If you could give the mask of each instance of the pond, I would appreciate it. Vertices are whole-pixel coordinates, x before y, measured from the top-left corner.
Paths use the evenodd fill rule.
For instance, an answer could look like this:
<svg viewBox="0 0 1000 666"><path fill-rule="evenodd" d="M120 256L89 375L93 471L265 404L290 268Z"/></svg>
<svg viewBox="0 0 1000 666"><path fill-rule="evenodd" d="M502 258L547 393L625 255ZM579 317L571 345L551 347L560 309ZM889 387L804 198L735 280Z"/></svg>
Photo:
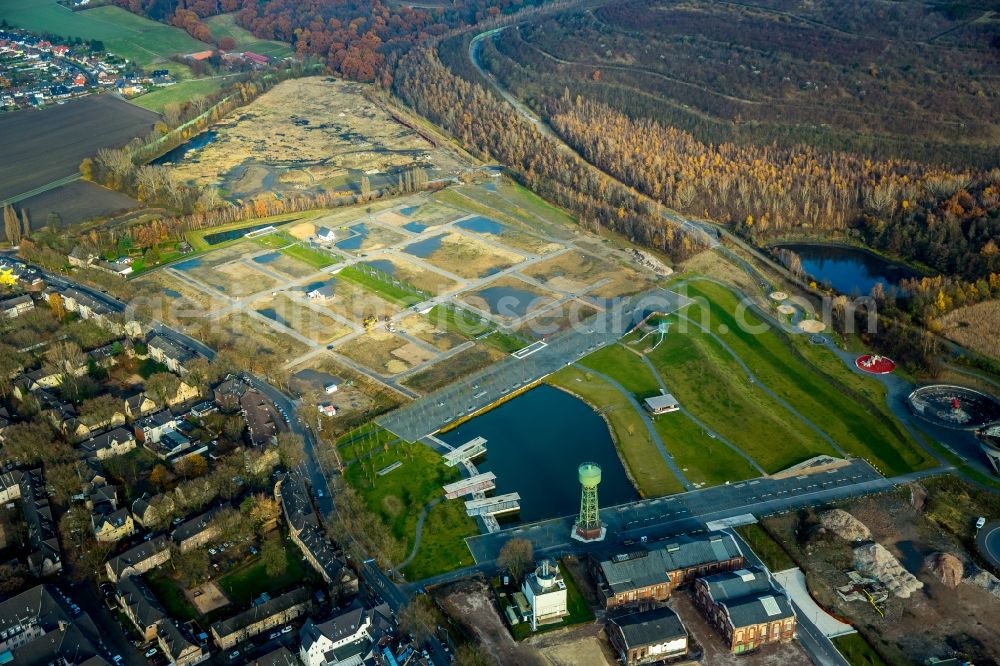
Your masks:
<svg viewBox="0 0 1000 666"><path fill-rule="evenodd" d="M882 283L884 287L897 286L904 279L919 275L905 266L891 261L859 248L835 245L813 244L784 244L777 247L791 250L800 256L804 272L821 284L828 284L835 290L844 294L868 295L876 283Z"/></svg>
<svg viewBox="0 0 1000 666"><path fill-rule="evenodd" d="M403 251L414 256L421 258L427 258L440 248L444 235L439 235L416 242L405 247Z"/></svg>
<svg viewBox="0 0 1000 666"><path fill-rule="evenodd" d="M253 262L261 264L268 264L273 262L277 260L281 255L277 252L271 252L253 257Z"/></svg>
<svg viewBox="0 0 1000 666"><path fill-rule="evenodd" d="M487 439L487 456L476 464L480 472L492 471L497 477L496 494L516 492L521 496L521 511L511 518L513 522L530 522L579 513L580 495L577 468L582 462L596 462L602 469L602 481L599 487L599 501L603 507L637 500L638 496L618 459L606 422L586 404L568 393L547 385L542 385L438 437L455 447L479 435Z"/></svg>
<svg viewBox="0 0 1000 666"><path fill-rule="evenodd" d="M476 216L471 218L457 222L456 226L475 233L486 234L497 236L501 235L505 229L505 225L488 218L480 216Z"/></svg>
<svg viewBox="0 0 1000 666"><path fill-rule="evenodd" d="M171 298L181 298L182 294L176 290L166 287L163 290L165 295Z"/></svg>
<svg viewBox="0 0 1000 666"><path fill-rule="evenodd" d="M241 238L252 232L272 226L278 226L274 223L262 223L260 224L223 231L204 235L203 240L209 245L215 245Z"/></svg>
<svg viewBox="0 0 1000 666"><path fill-rule="evenodd" d="M169 151L160 157L151 162L156 165L170 164L182 161L191 150L196 150L202 148L215 141L218 133L214 130L208 130L190 139L183 144Z"/></svg>
<svg viewBox="0 0 1000 666"><path fill-rule="evenodd" d="M262 308L257 310L258 313L271 320L290 328L292 328L288 321L273 308Z"/></svg>
<svg viewBox="0 0 1000 666"><path fill-rule="evenodd" d="M312 282L298 288L298 289L307 294L315 290L320 289L327 286L335 283L335 279L329 279L327 280L321 280Z"/></svg>
<svg viewBox="0 0 1000 666"><path fill-rule="evenodd" d="M347 232L351 232L351 236L335 243L335 246L344 250L359 250L363 241L367 236L369 232L366 223L360 223L350 227Z"/></svg>
<svg viewBox="0 0 1000 666"><path fill-rule="evenodd" d="M491 313L507 317L522 317L530 310L532 305L537 301L543 300L536 294L528 290L510 286L501 285L488 287L477 292L476 295L484 299L489 306Z"/></svg>
<svg viewBox="0 0 1000 666"><path fill-rule="evenodd" d="M396 267L391 260L385 259L377 259L364 262L364 265L368 266L382 273L390 276L394 275L396 271Z"/></svg>
<svg viewBox="0 0 1000 666"><path fill-rule="evenodd" d="M408 217L413 215L418 209L418 206L406 206L408 207L401 208L399 212L403 215Z"/></svg>
<svg viewBox="0 0 1000 666"><path fill-rule="evenodd" d="M413 233L417 234L421 233L428 228L428 225L413 221L407 223L402 225L402 228Z"/></svg>

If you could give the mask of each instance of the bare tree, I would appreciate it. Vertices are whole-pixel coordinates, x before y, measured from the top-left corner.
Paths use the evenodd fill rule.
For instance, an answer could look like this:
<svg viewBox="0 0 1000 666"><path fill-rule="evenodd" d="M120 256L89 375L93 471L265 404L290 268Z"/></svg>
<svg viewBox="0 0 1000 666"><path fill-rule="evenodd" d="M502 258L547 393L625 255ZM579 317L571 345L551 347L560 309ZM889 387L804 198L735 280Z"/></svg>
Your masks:
<svg viewBox="0 0 1000 666"><path fill-rule="evenodd" d="M534 564L533 544L530 540L519 538L512 538L503 545L497 558L497 565L501 568L507 569L516 581L520 581L522 577Z"/></svg>

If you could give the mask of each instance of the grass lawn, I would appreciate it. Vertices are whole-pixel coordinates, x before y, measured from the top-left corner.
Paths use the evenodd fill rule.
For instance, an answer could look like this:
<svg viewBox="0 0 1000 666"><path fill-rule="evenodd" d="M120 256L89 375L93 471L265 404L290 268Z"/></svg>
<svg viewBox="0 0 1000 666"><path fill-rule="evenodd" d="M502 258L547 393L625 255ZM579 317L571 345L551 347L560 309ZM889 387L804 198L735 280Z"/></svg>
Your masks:
<svg viewBox="0 0 1000 666"><path fill-rule="evenodd" d="M292 55L292 50L289 44L283 42L260 39L236 23L234 13L213 16L206 18L205 22L209 27L213 36L219 38L226 36L232 37L236 43L236 49L245 50L275 58L282 59Z"/></svg>
<svg viewBox="0 0 1000 666"><path fill-rule="evenodd" d="M438 327L466 338L481 338L482 342L508 353L515 351L527 346L528 342L519 336L514 334L504 332L496 328L492 322L484 319L478 315L462 308L451 305L435 305L427 315L430 320Z"/></svg>
<svg viewBox="0 0 1000 666"><path fill-rule="evenodd" d="M199 95L210 95L220 91L227 81L227 77L214 77L202 79L191 79L180 82L174 85L155 89L145 94L130 100L133 104L161 114L165 106L172 103L181 103Z"/></svg>
<svg viewBox="0 0 1000 666"><path fill-rule="evenodd" d="M417 581L458 568L474 564L474 560L464 541L465 538L479 534L474 519L469 518L465 512L464 502L456 500L450 501L446 500L432 508L425 520L421 545L412 562L402 571L408 581Z"/></svg>
<svg viewBox="0 0 1000 666"><path fill-rule="evenodd" d="M292 245L281 250L282 253L318 269L325 268L337 262L336 258L324 252L302 245Z"/></svg>
<svg viewBox="0 0 1000 666"><path fill-rule="evenodd" d="M790 342L784 333L770 327L762 334L750 333L734 316L738 306L737 298L725 288L711 283L700 283L689 287L689 295L709 298L712 327L725 325L728 331L719 335L743 360L760 380L821 428L849 453L873 461L880 470L889 475L901 474L929 466L932 462L917 445L906 436L884 407L884 399L876 401L866 394L856 390L860 378L845 367L836 369L829 363L825 364L826 373L808 361L799 347ZM744 316L745 323L755 326L763 321L748 311ZM697 305L687 310L689 316L697 321L700 313Z"/></svg>
<svg viewBox="0 0 1000 666"><path fill-rule="evenodd" d="M376 452L364 461L355 462L347 467L344 474L346 480L361 496L370 510L384 522L394 537L405 543L406 555L411 550L415 539L417 521L424 507L434 499L443 496L442 485L458 479L460 475L457 469L445 466L440 455L427 447L416 443L402 443ZM463 502L445 500L431 511L423 532L416 558L407 571L408 577L412 580L460 567L469 562L469 552L462 538L477 533L474 520L465 515ZM396 462L402 462L401 466L381 476L376 473Z"/></svg>
<svg viewBox="0 0 1000 666"><path fill-rule="evenodd" d="M886 662L881 658L860 634L855 633L832 638L833 644L851 666L888 666Z"/></svg>
<svg viewBox="0 0 1000 666"><path fill-rule="evenodd" d="M286 232L282 231L276 232L254 238L253 242L265 248L274 249L283 249L296 243L296 239Z"/></svg>
<svg viewBox="0 0 1000 666"><path fill-rule="evenodd" d="M415 288L395 284L383 280L378 277L362 271L354 266L348 266L336 273L337 277L345 279L379 295L389 301L406 307L426 300L427 295L422 293L416 293Z"/></svg>
<svg viewBox="0 0 1000 666"><path fill-rule="evenodd" d="M165 365L150 358L148 358L139 362L137 368L137 373L144 379L148 379L152 374L163 372L168 372L169 370Z"/></svg>
<svg viewBox="0 0 1000 666"><path fill-rule="evenodd" d="M751 464L717 439L707 436L702 429L684 414L675 413L653 417L653 423L667 450L674 458L676 463L691 483L713 485L756 477L758 473ZM660 385L648 366L644 364L638 354L622 345L609 345L582 359L580 363L613 378L640 400L660 393Z"/></svg>
<svg viewBox="0 0 1000 666"><path fill-rule="evenodd" d="M803 422L795 417L771 397L750 383L742 370L716 340L695 328L683 333L675 324L665 339L648 356L665 380L670 390L690 413L747 454L769 473L779 471L819 453L835 454L834 450ZM690 313L692 306L685 310Z"/></svg>
<svg viewBox="0 0 1000 666"><path fill-rule="evenodd" d="M613 438L629 474L642 497L655 497L683 491L683 486L667 466L650 436L647 427L624 394L603 380L574 367L567 367L546 378L546 382L566 390L580 397L603 415L610 424Z"/></svg>
<svg viewBox="0 0 1000 666"><path fill-rule="evenodd" d="M754 552L773 573L796 567L795 563L780 544L772 538L760 524L750 524L741 526L735 528L736 532L745 540Z"/></svg>
<svg viewBox="0 0 1000 666"><path fill-rule="evenodd" d="M154 571L145 575L144 579L151 589L156 597L163 605L168 614L174 619L184 622L197 619L199 615L196 609L188 600L179 586L169 577Z"/></svg>
<svg viewBox="0 0 1000 666"><path fill-rule="evenodd" d="M382 428L373 422L370 422L342 435L336 442L336 446L340 451L342 458L347 461L380 448L397 439L391 432Z"/></svg>
<svg viewBox="0 0 1000 666"><path fill-rule="evenodd" d="M205 236L221 232L232 231L263 224L271 224L277 226L291 221L313 217L322 214L321 210L294 213L287 213L266 218L245 220L209 228L185 232L185 238L196 252L220 249L244 240L244 236L239 236L231 240L225 241L211 245L205 240Z"/></svg>
<svg viewBox="0 0 1000 666"><path fill-rule="evenodd" d="M288 540L284 541L287 566L286 570L281 576L268 576L264 563L258 557L242 567L227 574L217 581L220 587L237 605L245 606L265 592L275 595L302 582L307 575L299 550Z"/></svg>
<svg viewBox="0 0 1000 666"><path fill-rule="evenodd" d="M189 36L184 30L138 16L118 7L110 5L74 12L58 4L53 0L0 0L0 15L8 24L41 33L57 34L64 37L103 41L107 50L137 63L146 69L153 65L170 70L177 76L190 77L190 68L168 60L175 54L205 50L213 47Z"/></svg>

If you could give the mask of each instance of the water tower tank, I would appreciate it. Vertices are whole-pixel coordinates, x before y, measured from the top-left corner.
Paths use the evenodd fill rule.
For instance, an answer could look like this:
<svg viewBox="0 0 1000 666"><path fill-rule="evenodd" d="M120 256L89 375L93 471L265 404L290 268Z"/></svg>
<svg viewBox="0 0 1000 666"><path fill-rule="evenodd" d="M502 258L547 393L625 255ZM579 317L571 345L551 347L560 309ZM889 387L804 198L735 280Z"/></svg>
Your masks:
<svg viewBox="0 0 1000 666"><path fill-rule="evenodd" d="M579 466L578 472L580 484L585 488L594 488L598 486L601 481L601 468L595 463L584 463Z"/></svg>

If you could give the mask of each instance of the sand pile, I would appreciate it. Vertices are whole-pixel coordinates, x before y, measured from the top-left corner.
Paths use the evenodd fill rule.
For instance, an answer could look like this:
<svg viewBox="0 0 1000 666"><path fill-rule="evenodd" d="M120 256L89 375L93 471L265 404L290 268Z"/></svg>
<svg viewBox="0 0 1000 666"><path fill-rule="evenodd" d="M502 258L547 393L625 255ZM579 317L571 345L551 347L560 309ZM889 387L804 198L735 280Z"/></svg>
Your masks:
<svg viewBox="0 0 1000 666"><path fill-rule="evenodd" d="M851 542L868 540L872 537L869 529L860 521L851 514L841 509L833 509L819 514L821 525L841 538Z"/></svg>
<svg viewBox="0 0 1000 666"><path fill-rule="evenodd" d="M925 559L925 566L930 573L940 580L946 586L950 588L956 588L962 581L964 574L964 566L962 560L950 553L942 552L938 552L930 555Z"/></svg>
<svg viewBox="0 0 1000 666"><path fill-rule="evenodd" d="M889 551L879 543L870 543L854 548L855 561L859 571L877 579L891 592L900 598L909 598L913 592L923 588L924 584L916 578L913 574L909 573Z"/></svg>

